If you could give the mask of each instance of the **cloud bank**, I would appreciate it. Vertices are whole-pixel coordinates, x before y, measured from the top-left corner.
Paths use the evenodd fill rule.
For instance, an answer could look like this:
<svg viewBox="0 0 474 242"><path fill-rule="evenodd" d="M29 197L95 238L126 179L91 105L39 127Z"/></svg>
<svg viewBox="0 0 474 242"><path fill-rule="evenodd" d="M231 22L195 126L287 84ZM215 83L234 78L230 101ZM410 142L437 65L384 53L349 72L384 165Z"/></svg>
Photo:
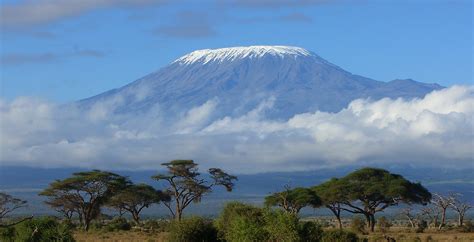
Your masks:
<svg viewBox="0 0 474 242"><path fill-rule="evenodd" d="M287 120L273 120L265 117L265 111L271 109L274 99L270 98L245 115L238 117L224 117L213 119L219 101L214 99L176 115L173 122L164 122L170 114L162 112L158 104L146 113L129 115L114 112L114 108L125 100L120 99L99 103L86 111L72 105L58 105L34 98L20 97L10 101L0 100L0 160L2 165L17 165L51 167L82 167L108 169L158 169L160 163L173 159L194 159L205 167L218 166L236 173L251 173L275 171L296 171L348 165L393 164L425 165L438 167L449 166L460 167L474 165L474 86L455 86L427 94L423 99L405 100L401 99L355 100L338 113L315 112L298 114Z"/></svg>

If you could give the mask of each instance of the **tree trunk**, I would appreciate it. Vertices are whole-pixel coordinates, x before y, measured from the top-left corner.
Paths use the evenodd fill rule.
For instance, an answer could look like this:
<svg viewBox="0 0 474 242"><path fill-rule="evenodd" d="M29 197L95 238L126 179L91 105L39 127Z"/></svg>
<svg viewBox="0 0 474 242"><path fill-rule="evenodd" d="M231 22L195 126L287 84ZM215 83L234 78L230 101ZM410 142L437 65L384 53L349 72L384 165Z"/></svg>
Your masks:
<svg viewBox="0 0 474 242"><path fill-rule="evenodd" d="M370 231L373 232L374 232L375 224L376 223L374 214L371 214L370 217Z"/></svg>
<svg viewBox="0 0 474 242"><path fill-rule="evenodd" d="M341 231L343 227L340 215L340 210L338 210L330 206L325 206L328 208L332 211L336 218L338 225L339 229L341 229Z"/></svg>
<svg viewBox="0 0 474 242"><path fill-rule="evenodd" d="M438 229L442 229L440 228L444 227L446 218L446 209L443 209L442 211L442 215L441 222L438 228Z"/></svg>
<svg viewBox="0 0 474 242"><path fill-rule="evenodd" d="M138 212L134 211L132 214L133 219L138 226L140 223L140 218Z"/></svg>
<svg viewBox="0 0 474 242"><path fill-rule="evenodd" d="M84 219L84 230L87 231L89 230L90 223L90 219Z"/></svg>
<svg viewBox="0 0 474 242"><path fill-rule="evenodd" d="M365 218L366 217L367 224L367 228L370 232L371 228L371 219L369 214L364 214Z"/></svg>
<svg viewBox="0 0 474 242"><path fill-rule="evenodd" d="M463 226L463 224L464 216L461 214L459 214L458 219L458 226Z"/></svg>
<svg viewBox="0 0 474 242"><path fill-rule="evenodd" d="M338 226L338 227L341 231L343 227L342 222L340 216L335 217L337 218Z"/></svg>

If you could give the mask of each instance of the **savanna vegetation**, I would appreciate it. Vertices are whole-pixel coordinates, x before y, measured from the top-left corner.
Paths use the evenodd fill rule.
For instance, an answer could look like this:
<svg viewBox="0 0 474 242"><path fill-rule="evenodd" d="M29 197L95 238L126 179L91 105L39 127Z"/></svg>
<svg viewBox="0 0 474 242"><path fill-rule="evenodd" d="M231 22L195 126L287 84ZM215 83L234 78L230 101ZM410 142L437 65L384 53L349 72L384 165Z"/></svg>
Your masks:
<svg viewBox="0 0 474 242"><path fill-rule="evenodd" d="M23 217L11 216L15 211L27 206L27 202L4 193L0 193L0 241L231 241L320 241L324 242L349 241L474 241L474 225L465 215L472 206L458 194L433 194L420 183L410 181L399 175L379 168L363 168L341 177L308 187L291 187L285 184L282 190L268 195L264 200L263 207L239 202L228 202L215 219L189 215L186 210L191 203L199 203L218 186L223 186L228 193L233 190L237 177L229 174L218 168L210 168L206 174L201 174L196 163L191 160L175 160L163 164L166 172L151 177L165 189L158 190L151 184L134 184L129 178L110 172L98 170L74 173L69 178L54 181L39 194L46 198L46 204L57 212L58 217ZM170 214L169 218L151 219L142 219L141 212L153 205L166 207ZM305 207L315 209L327 209L334 218L302 217L299 212ZM387 209L398 207L398 216L378 216ZM456 220L447 220L447 210L456 214ZM115 210L114 217L103 213L111 210Z"/></svg>

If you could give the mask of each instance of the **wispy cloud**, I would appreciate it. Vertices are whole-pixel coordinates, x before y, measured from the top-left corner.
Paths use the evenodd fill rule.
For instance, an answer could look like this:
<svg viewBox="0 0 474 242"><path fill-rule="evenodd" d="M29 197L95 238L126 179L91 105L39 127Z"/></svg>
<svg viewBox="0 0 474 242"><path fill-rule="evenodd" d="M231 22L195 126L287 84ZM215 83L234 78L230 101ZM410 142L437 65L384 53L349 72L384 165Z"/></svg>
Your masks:
<svg viewBox="0 0 474 242"><path fill-rule="evenodd" d="M474 87L456 86L433 92L422 99L404 100L383 99L378 101L355 100L339 113L316 112L299 114L287 120L274 120L264 117L265 110L273 108L271 98L243 116L213 118L220 102L212 100L174 116L171 123L163 123L163 116L170 117L171 113L162 113L158 106L141 115L114 113L115 109L127 100L120 97L97 103L90 109L84 110L69 106L62 106L31 98L18 98L9 102L0 100L1 133L0 146L0 162L4 165L21 165L55 167L81 167L133 169L141 168L154 169L161 162L178 158L190 158L196 160L205 167L214 166L224 167L228 170L240 173L251 173L271 171L293 171L350 165L412 164L437 167L450 166L460 167L472 164L474 153L471 142L474 138Z"/></svg>
<svg viewBox="0 0 474 242"><path fill-rule="evenodd" d="M72 52L68 53L55 53L51 52L39 53L11 53L1 56L0 60L0 64L3 65L11 66L27 64L44 64L59 61L66 58L77 57L84 57L101 58L106 56L106 53L102 51L90 49L77 49Z"/></svg>
<svg viewBox="0 0 474 242"><path fill-rule="evenodd" d="M155 34L161 36L175 38L201 38L213 36L217 34L215 26L211 24L209 17L206 13L194 12L187 12L180 12L176 17L176 21L174 24L159 26L152 32Z"/></svg>
<svg viewBox="0 0 474 242"><path fill-rule="evenodd" d="M87 13L97 9L120 7L143 6L150 4L156 4L164 2L160 0L26 0L15 3L2 4L0 11L0 22L3 27L21 27L45 24L71 17L76 17Z"/></svg>

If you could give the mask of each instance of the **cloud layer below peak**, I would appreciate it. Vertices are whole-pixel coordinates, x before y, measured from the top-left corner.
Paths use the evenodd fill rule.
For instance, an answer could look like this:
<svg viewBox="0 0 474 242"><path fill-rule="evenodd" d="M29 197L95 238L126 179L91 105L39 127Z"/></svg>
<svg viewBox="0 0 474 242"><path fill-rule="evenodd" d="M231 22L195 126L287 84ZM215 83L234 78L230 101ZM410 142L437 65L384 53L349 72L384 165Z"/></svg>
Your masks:
<svg viewBox="0 0 474 242"><path fill-rule="evenodd" d="M265 111L271 109L274 99L270 98L245 115L238 117L222 117L214 119L219 102L216 98L201 105L185 110L168 123L164 117L169 116L160 109L159 105L142 115L115 114L112 110L123 100L119 99L97 104L89 110L82 110L72 105L58 105L34 98L20 97L10 101L0 100L0 161L2 165L17 165L51 167L83 167L109 169L158 169L161 162L173 159L194 159L205 167L218 166L236 173L251 173L275 171L296 171L348 165L359 165L410 164L440 167L445 166L472 166L474 159L474 86L455 86L427 94L423 99L406 100L402 99L355 100L338 113L315 112L298 114L287 120L274 120L265 118Z"/></svg>

